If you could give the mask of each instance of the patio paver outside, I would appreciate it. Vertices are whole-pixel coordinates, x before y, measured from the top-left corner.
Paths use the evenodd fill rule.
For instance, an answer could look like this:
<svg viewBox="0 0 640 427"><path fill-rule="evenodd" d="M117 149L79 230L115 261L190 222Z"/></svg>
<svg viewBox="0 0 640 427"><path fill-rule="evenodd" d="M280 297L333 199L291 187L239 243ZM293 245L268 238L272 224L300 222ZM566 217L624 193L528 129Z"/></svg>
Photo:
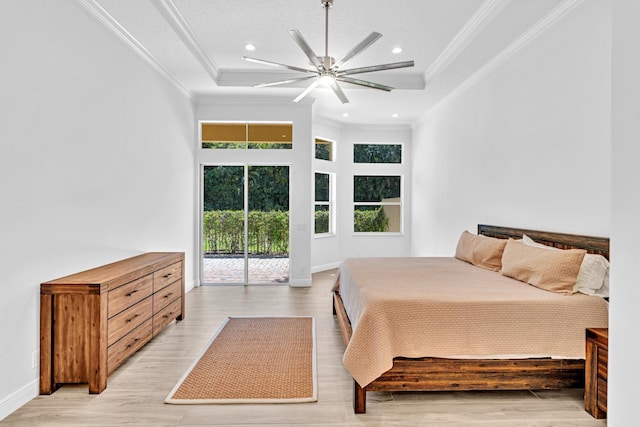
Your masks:
<svg viewBox="0 0 640 427"><path fill-rule="evenodd" d="M244 272L244 258L240 257L217 257L205 257L203 260L203 284L242 284ZM265 257L249 257L249 284L285 284L289 283L289 257L279 257L273 258Z"/></svg>

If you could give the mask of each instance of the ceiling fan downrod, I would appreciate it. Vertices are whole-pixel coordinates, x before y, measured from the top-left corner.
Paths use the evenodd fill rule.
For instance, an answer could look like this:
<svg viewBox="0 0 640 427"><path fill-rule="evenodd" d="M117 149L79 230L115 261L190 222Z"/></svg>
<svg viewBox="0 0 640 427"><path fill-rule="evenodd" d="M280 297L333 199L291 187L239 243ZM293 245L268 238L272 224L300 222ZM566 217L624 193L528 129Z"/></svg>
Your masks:
<svg viewBox="0 0 640 427"><path fill-rule="evenodd" d="M332 68L335 63L335 59L329 56L328 51L328 37L329 23L328 25L329 17L329 10L333 5L333 0L321 0L322 7L326 8L325 9L325 53L324 57L319 58L326 71Z"/></svg>

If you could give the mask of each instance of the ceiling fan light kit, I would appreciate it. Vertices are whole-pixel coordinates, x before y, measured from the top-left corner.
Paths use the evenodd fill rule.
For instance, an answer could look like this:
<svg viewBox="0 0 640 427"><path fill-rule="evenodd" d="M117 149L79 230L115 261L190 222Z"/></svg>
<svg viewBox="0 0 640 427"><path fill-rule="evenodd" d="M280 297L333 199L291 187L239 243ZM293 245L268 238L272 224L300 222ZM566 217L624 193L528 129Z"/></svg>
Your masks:
<svg viewBox="0 0 640 427"><path fill-rule="evenodd" d="M243 60L259 64L273 66L307 74L306 76L302 77L255 85L255 87L265 87L288 84L306 80L314 79L308 87L292 101L298 102L318 86L322 84L330 87L343 104L350 102L337 82L342 82L390 92L394 88L389 86L350 77L350 75L402 68L414 67L414 60L348 69L343 69L350 61L380 38L382 34L373 32L357 45L336 61L334 57L329 56L328 49L328 25L329 9L333 6L334 0L321 0L322 5L325 9L325 56L317 56L299 31L295 29L288 32L305 54L314 68L310 69L292 66L280 63L243 56Z"/></svg>

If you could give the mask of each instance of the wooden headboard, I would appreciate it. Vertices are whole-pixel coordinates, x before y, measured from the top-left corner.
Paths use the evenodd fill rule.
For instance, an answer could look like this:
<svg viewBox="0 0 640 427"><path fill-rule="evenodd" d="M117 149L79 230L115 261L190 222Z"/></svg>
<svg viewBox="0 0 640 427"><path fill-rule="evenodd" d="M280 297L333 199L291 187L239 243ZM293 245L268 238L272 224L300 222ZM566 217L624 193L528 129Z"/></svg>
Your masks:
<svg viewBox="0 0 640 427"><path fill-rule="evenodd" d="M524 229L498 226L478 224L478 234L503 239L509 238L520 239L524 233L534 240L540 243L562 249L586 249L588 253L600 254L609 259L609 238L561 233Z"/></svg>

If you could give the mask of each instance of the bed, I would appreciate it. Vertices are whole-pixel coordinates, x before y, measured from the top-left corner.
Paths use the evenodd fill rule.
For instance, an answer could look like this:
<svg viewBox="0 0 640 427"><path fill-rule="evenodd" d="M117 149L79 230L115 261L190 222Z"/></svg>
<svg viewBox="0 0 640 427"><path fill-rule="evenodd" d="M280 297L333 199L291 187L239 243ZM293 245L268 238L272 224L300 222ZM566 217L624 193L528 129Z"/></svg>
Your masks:
<svg viewBox="0 0 640 427"><path fill-rule="evenodd" d="M354 412L366 413L366 392L371 391L424 391L548 389L584 387L585 327L608 327L608 303L605 298L578 293L568 296L538 288L495 272L452 258L385 258L345 260L339 270L333 292L333 306L346 348L344 358L345 366L354 378ZM539 244L560 249L580 249L609 258L609 239L605 238L485 225L478 225L478 235L501 239L522 239L524 234ZM419 334L402 329L407 325L419 327ZM429 290L429 298L422 298L423 287ZM523 293L527 306L520 295L512 296L511 292ZM491 281L491 287L483 288L483 282ZM464 318L474 320L465 324L460 323Z"/></svg>

